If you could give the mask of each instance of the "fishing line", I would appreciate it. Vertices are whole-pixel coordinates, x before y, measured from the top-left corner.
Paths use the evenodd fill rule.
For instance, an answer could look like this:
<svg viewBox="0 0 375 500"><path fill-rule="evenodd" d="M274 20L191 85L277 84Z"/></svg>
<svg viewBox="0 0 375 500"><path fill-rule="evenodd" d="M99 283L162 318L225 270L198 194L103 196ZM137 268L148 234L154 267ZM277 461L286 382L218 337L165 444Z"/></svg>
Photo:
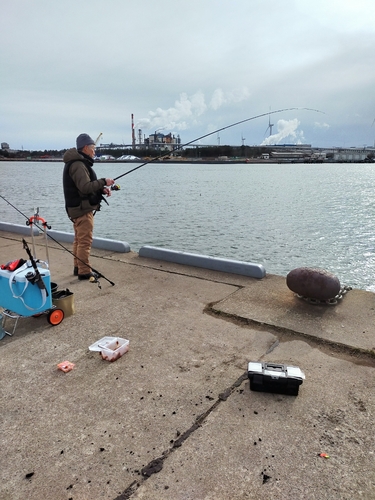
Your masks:
<svg viewBox="0 0 375 500"><path fill-rule="evenodd" d="M218 129L211 132L203 135L197 138L182 145L177 146L171 150L164 153L156 157L149 160L117 177L114 178L115 181L131 173L148 164L156 161L166 156L168 156L172 153L185 147L197 141L230 128L249 121L272 114L288 111L297 110L304 110L317 112L325 114L324 112L314 109L310 108L306 108L292 107L293 108L288 108L271 111L254 116L237 122Z"/></svg>
<svg viewBox="0 0 375 500"><path fill-rule="evenodd" d="M66 251L79 260L81 263L86 264L83 260L78 257L71 251L54 238L46 231L47 236L53 241ZM26 215L10 202L3 196L0 193L0 197L20 214L29 222L30 219ZM90 265L89 264L90 269L96 274L97 274L98 278L103 278L107 281L113 286L116 284L110 280L105 276L97 270L95 269ZM39 224L34 221L31 223L34 225L39 229L44 232L44 228L42 228ZM50 230L51 227L46 224L47 226Z"/></svg>

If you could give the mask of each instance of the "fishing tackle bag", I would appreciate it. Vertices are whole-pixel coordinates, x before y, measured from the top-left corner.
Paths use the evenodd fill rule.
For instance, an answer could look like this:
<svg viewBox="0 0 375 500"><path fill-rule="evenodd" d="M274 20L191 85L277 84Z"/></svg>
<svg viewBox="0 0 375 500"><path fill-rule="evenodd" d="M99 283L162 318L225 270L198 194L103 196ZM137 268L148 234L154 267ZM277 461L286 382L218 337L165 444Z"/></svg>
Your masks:
<svg viewBox="0 0 375 500"><path fill-rule="evenodd" d="M58 290L52 293L52 301L55 306L59 309L63 310L64 313L64 317L72 316L75 312L74 293L67 289L64 290Z"/></svg>

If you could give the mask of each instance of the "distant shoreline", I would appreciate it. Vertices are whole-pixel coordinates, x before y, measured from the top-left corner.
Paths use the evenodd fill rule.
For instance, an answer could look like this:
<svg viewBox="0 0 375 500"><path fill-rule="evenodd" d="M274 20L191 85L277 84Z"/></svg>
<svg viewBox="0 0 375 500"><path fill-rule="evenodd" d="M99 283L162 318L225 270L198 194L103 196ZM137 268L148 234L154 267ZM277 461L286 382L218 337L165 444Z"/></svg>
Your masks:
<svg viewBox="0 0 375 500"><path fill-rule="evenodd" d="M107 163L132 163L136 164L143 163L162 163L169 164L167 163L176 164L193 164L197 163L204 164L210 163L215 164L242 163L240 164L253 163L273 163L273 161L258 159L230 159L226 160L204 159L172 159L141 159L135 160L112 160L108 159L102 160L95 160L94 163L96 164ZM49 163L58 162L63 162L63 158L35 158L31 159L25 158L0 158L0 161L23 162L51 162Z"/></svg>
<svg viewBox="0 0 375 500"><path fill-rule="evenodd" d="M343 160L339 161L331 159L327 160L313 161L296 160L278 159L277 158L271 159L252 158L246 159L230 159L226 160L206 159L164 159L149 160L96 160L94 164L109 163L111 164L116 163L137 164L141 163L170 164L247 164L304 164L308 165L315 164L345 164L349 163L358 164L358 163L369 164L375 163L375 161L353 161ZM23 162L50 163L63 162L63 158L35 158L31 159L25 158L0 158L0 162Z"/></svg>

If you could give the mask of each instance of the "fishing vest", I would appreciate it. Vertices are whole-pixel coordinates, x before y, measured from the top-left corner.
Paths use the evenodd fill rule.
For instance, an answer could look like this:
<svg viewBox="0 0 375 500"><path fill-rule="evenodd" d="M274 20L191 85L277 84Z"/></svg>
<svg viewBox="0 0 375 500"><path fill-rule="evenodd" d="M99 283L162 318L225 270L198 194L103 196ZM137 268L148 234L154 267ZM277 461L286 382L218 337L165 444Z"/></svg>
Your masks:
<svg viewBox="0 0 375 500"><path fill-rule="evenodd" d="M101 190L96 191L95 193L91 193L87 195L81 195L69 173L69 169L72 164L77 161L84 163L87 168L91 182L97 180L96 174L92 168L88 163L83 160L78 159L74 159L66 163L64 167L63 174L63 186L65 201L65 205L66 209L70 207L79 207L82 200L89 200L90 204L95 209L100 203L102 199L102 195Z"/></svg>

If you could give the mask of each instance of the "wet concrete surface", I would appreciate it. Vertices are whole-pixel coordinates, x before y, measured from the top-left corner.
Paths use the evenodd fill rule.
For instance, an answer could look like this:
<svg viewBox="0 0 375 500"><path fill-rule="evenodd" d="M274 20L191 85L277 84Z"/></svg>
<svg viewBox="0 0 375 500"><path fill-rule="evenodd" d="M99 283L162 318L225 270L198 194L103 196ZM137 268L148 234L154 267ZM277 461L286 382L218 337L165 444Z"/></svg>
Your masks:
<svg viewBox="0 0 375 500"><path fill-rule="evenodd" d="M55 243L49 245L51 280L74 293L76 313L52 328L44 316L20 319L15 334L0 341L2 384L1 440L2 444L0 499L73 499L195 499L331 499L374 498L375 484L374 393L374 294L356 289L349 292L334 306L313 306L297 298L286 286L284 277L269 275L259 280L141 258L136 253L113 254L93 249L92 265L116 284L112 286L102 278L100 290L96 284L78 281L72 274L72 256ZM297 397L250 391L246 370L248 362L258 360L298 365L307 375ZM112 364L87 348L103 336L118 336L130 340L130 351ZM20 236L0 232L1 263L25 256ZM56 365L66 359L76 366L69 374L58 370ZM37 242L38 257L44 258L43 240Z"/></svg>

